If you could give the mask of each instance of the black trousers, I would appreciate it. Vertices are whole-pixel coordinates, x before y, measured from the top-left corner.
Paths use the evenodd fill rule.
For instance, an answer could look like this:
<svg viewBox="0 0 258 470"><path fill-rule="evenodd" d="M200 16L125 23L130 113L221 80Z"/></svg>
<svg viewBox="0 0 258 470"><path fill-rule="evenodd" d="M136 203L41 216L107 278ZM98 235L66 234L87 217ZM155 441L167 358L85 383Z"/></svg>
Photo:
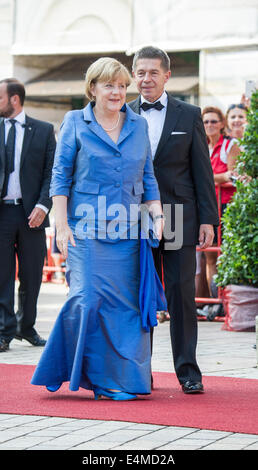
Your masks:
<svg viewBox="0 0 258 470"><path fill-rule="evenodd" d="M170 332L174 364L176 374L178 379L181 384L189 380L194 381L201 381L202 376L196 360L197 334L197 318L195 300L195 283L196 261L196 246L184 246L178 250L165 250L162 240L159 248L153 249L153 255L156 269L161 279L162 265L163 262L163 267L165 290L170 318Z"/></svg>
<svg viewBox="0 0 258 470"><path fill-rule="evenodd" d="M6 205L0 204L0 337L4 339L8 342L12 340L17 332L27 336L32 336L35 332L34 325L36 320L37 308L37 301L42 280L42 275L44 260L46 253L46 240L45 229L41 230L30 229L28 225L28 221L22 205ZM14 310L15 279L16 267L16 257L17 255L19 269L18 274L20 283L18 290L18 310L16 316Z"/></svg>

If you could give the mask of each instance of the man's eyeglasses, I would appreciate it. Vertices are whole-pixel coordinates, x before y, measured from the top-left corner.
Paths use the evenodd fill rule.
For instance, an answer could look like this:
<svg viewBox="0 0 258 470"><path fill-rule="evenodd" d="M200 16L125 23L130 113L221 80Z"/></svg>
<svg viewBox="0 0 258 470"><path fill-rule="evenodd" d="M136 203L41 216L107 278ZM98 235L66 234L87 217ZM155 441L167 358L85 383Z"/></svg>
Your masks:
<svg viewBox="0 0 258 470"><path fill-rule="evenodd" d="M218 124L216 123L220 122L220 120L205 120L202 122L206 125L210 123L211 124Z"/></svg>

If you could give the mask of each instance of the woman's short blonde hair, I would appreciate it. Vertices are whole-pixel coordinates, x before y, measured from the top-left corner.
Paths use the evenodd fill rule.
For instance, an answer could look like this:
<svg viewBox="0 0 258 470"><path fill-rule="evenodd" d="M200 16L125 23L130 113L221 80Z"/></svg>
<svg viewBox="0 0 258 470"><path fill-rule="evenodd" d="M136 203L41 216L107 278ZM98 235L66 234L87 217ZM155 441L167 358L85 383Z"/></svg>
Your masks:
<svg viewBox="0 0 258 470"><path fill-rule="evenodd" d="M91 88L92 84L96 84L98 82L110 82L114 81L117 77L122 76L125 80L126 86L129 86L131 82L131 77L128 70L124 65L114 58L105 57L97 60L91 64L86 73L85 78L85 92L86 96L90 101L95 100L91 92Z"/></svg>

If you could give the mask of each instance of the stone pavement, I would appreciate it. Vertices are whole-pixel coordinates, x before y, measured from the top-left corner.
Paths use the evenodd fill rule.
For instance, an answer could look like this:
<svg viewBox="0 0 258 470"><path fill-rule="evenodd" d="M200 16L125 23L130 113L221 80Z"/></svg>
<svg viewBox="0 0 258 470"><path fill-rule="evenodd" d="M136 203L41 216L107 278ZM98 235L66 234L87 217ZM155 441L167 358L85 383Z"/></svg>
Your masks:
<svg viewBox="0 0 258 470"><path fill-rule="evenodd" d="M8 414L0 414L0 450L133 450L161 451L166 450L258 450L258 435L243 434L208 430L202 430L195 428L142 424L129 422L90 420L40 416L27 416ZM257 358L257 351L253 347L256 341L255 333L245 332L230 332L221 330L221 323L199 321L198 362L204 375L216 375L232 377L254 378L258 379ZM41 336L47 338L66 295L66 289L64 285L46 283L42 285L39 301L37 329ZM174 372L171 356L168 321L156 327L154 338L153 371ZM14 364L37 364L43 348L35 348L25 341L21 342L14 340L11 344L9 351L0 355L0 362Z"/></svg>

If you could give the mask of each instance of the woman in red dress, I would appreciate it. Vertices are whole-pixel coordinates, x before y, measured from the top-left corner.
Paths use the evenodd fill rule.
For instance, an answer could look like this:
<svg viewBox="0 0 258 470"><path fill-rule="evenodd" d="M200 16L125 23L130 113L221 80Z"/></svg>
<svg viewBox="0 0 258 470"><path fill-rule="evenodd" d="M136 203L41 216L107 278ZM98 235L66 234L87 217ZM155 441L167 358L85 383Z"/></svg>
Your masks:
<svg viewBox="0 0 258 470"><path fill-rule="evenodd" d="M212 167L214 175L215 184L231 182L236 162L236 158L240 151L237 140L224 134L225 122L225 118L222 112L219 108L210 106L203 109L202 115L205 129L208 141ZM211 282L213 277L216 273L217 252L205 252L206 260L206 273L208 285L211 293ZM221 211L223 212L227 204L231 199L235 191L235 187L231 187L227 188L221 188ZM218 198L218 188L216 185L216 193Z"/></svg>

